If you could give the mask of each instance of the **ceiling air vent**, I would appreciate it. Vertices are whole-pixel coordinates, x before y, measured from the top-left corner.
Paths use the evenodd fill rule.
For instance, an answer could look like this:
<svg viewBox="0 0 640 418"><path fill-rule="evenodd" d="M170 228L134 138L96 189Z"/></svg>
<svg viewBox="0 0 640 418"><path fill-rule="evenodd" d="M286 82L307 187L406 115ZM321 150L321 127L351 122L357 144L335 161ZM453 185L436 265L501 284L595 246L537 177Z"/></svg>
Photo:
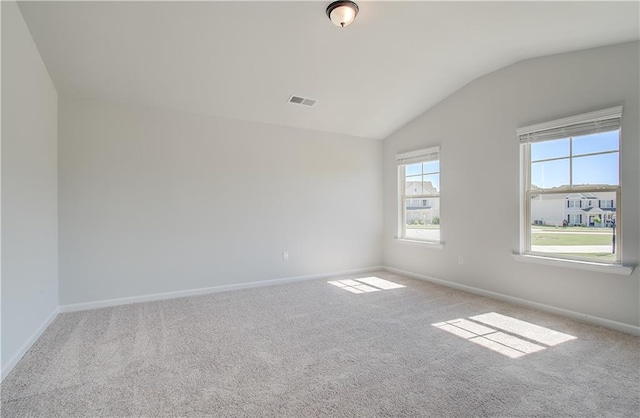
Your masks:
<svg viewBox="0 0 640 418"><path fill-rule="evenodd" d="M315 105L317 101L317 100L293 95L289 98L288 102L290 103L302 105L311 107Z"/></svg>

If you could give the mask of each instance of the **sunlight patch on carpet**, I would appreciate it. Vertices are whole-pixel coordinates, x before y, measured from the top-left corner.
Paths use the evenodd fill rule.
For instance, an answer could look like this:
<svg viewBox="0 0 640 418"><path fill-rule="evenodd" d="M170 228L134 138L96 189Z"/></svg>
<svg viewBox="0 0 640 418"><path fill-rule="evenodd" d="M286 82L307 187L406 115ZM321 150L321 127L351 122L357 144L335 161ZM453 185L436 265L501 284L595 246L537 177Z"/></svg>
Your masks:
<svg viewBox="0 0 640 418"><path fill-rule="evenodd" d="M406 286L380 278L371 276L363 278L328 281L328 283L354 293L366 293L400 288L404 288Z"/></svg>
<svg viewBox="0 0 640 418"><path fill-rule="evenodd" d="M564 342L576 339L577 337L566 334L524 321L500 314L493 312L474 316L467 319L461 318L433 324L433 326L465 339L511 358L517 358L546 349Z"/></svg>
<svg viewBox="0 0 640 418"><path fill-rule="evenodd" d="M533 324L507 316L493 312L485 314L469 317L473 320L494 327L499 328L510 333L519 335L528 339L533 340L548 346L554 346L561 343L575 339L576 337Z"/></svg>

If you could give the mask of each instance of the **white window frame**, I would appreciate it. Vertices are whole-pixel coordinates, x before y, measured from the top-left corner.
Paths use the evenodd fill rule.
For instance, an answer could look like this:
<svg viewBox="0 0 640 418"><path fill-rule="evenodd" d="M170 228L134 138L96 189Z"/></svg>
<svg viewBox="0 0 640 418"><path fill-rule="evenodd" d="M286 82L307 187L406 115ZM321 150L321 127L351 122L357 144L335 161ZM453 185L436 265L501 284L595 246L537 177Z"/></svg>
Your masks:
<svg viewBox="0 0 640 418"><path fill-rule="evenodd" d="M441 190L436 193L429 193L407 196L405 184L406 174L406 166L411 164L424 163L432 161L438 161L440 165L437 173L440 177L440 189L442 182L442 170L439 145L428 148L405 153L397 154L396 159L398 166L398 217L397 234L396 239L407 242L412 242L429 245L433 248L443 248L442 240L442 236L440 235L440 240L430 240L411 237L406 237L406 201L414 199L418 201L421 206L423 199L441 198ZM441 212L437 215L440 219L440 234L442 219ZM441 200L439 206L441 209Z"/></svg>
<svg viewBox="0 0 640 418"><path fill-rule="evenodd" d="M566 266L574 266L578 264L622 266L622 220L621 201L622 193L621 164L620 157L622 153L621 144L622 132L621 128L622 106L618 106L602 110L519 128L517 134L520 140L521 178L520 194L521 198L520 235L520 256L532 256L538 259L549 259L554 261L552 265L558 265L557 261L566 261L571 262ZM611 264L599 263L585 257L569 257L531 251L531 194L585 193L616 192L616 261ZM539 189L531 190L531 143L563 138L570 138L593 133L620 130L618 152L619 160L618 169L619 186L572 186L572 179L571 164L573 157L570 149L570 185L565 187L557 187L550 189ZM614 130L611 126L618 126ZM633 270L629 269L628 274Z"/></svg>

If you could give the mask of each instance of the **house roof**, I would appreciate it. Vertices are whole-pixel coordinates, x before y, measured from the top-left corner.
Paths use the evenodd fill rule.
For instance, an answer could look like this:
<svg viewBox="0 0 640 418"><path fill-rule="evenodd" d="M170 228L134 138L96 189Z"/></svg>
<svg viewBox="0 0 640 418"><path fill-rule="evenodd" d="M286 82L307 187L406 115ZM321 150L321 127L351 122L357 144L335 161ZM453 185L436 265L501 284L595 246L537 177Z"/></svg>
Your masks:
<svg viewBox="0 0 640 418"><path fill-rule="evenodd" d="M587 208L586 208L581 209L585 212L592 212L596 213L601 212L610 211L612 212L617 210L614 208L607 208L593 207L589 207Z"/></svg>
<svg viewBox="0 0 640 418"><path fill-rule="evenodd" d="M437 194L438 190L434 187L431 181L419 182L415 181L411 181L406 183L405 188L406 195L410 198L412 193L417 194Z"/></svg>
<svg viewBox="0 0 640 418"><path fill-rule="evenodd" d="M591 193L568 193L565 191L560 191L553 194L553 189L549 189L552 193L538 194L541 200L557 200L561 199L566 200L615 200L615 191L603 191L598 195ZM565 185L560 187L566 187Z"/></svg>
<svg viewBox="0 0 640 418"><path fill-rule="evenodd" d="M565 198L568 199L572 197L574 198L587 199L598 199L600 198L596 195L592 193L572 193L567 195ZM595 185L596 188L599 185Z"/></svg>
<svg viewBox="0 0 640 418"><path fill-rule="evenodd" d="M570 193L565 195L564 198L567 199L603 200L611 200L609 199L603 199L603 195L608 195L615 194L615 192L610 190L606 190L608 191L603 191L598 194L595 194L590 192L582 193L576 192L578 193ZM593 187L603 187L607 185L593 185ZM568 187L566 186L559 186L562 187Z"/></svg>

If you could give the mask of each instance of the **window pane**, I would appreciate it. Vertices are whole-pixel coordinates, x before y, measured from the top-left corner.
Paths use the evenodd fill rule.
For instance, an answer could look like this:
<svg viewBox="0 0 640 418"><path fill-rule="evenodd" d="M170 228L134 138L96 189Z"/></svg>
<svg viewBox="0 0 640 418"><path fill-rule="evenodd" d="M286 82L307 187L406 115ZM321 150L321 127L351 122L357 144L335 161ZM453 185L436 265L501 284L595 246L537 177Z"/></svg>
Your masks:
<svg viewBox="0 0 640 418"><path fill-rule="evenodd" d="M583 154L619 150L619 131L613 131L611 132L606 132L576 137L572 139L572 154L575 156Z"/></svg>
<svg viewBox="0 0 640 418"><path fill-rule="evenodd" d="M422 240L440 242L440 214L439 210L440 202L440 198L429 198L427 199L407 199L405 206L405 232L404 237L410 239Z"/></svg>
<svg viewBox="0 0 640 418"><path fill-rule="evenodd" d="M531 163L531 185L540 188L546 189L565 185L569 185L569 158L566 159L549 161L545 162Z"/></svg>
<svg viewBox="0 0 640 418"><path fill-rule="evenodd" d="M531 145L531 161L535 161L553 158L564 157L569 157L569 138L564 139L555 140L533 143Z"/></svg>
<svg viewBox="0 0 640 418"><path fill-rule="evenodd" d="M423 194L438 194L440 190L439 180L440 176L439 174L434 174L428 175L423 176Z"/></svg>
<svg viewBox="0 0 640 418"><path fill-rule="evenodd" d="M424 163L423 164L423 173L435 173L440 171L439 164L439 160L435 160L437 161L432 161Z"/></svg>
<svg viewBox="0 0 640 418"><path fill-rule="evenodd" d="M405 165L405 173L407 176L420 174L422 173L421 169L422 163L419 163L415 164Z"/></svg>
<svg viewBox="0 0 640 418"><path fill-rule="evenodd" d="M614 153L597 155L585 157L577 157L573 159L573 185L581 185L585 184L596 185L619 185L619 153Z"/></svg>
<svg viewBox="0 0 640 418"><path fill-rule="evenodd" d="M530 200L531 206L531 217L530 221L531 235L531 251L558 257L566 256L608 262L614 262L616 258L613 249L613 237L616 214L616 192L601 192L588 194L591 196L595 195L596 199L581 199L580 193L533 195ZM567 202L578 198L582 203L582 207L568 207ZM613 201L612 208L601 208L600 201Z"/></svg>
<svg viewBox="0 0 640 418"><path fill-rule="evenodd" d="M423 194L422 175L416 176L407 176L405 183L405 195L410 196Z"/></svg>

